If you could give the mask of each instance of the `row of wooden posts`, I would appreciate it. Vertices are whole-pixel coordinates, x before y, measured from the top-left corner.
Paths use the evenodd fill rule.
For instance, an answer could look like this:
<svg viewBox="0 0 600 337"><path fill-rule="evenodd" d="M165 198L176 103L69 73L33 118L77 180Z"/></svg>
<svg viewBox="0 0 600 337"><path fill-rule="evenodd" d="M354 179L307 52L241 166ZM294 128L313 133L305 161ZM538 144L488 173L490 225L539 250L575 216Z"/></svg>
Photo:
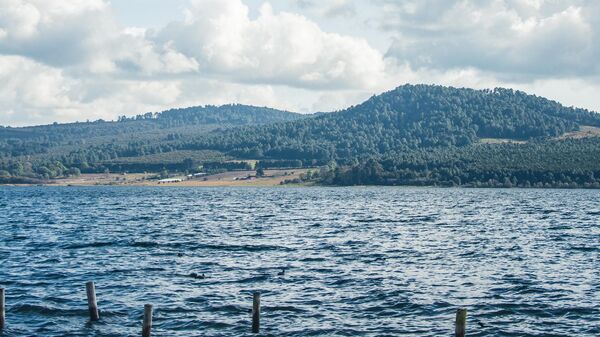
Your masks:
<svg viewBox="0 0 600 337"><path fill-rule="evenodd" d="M95 286L94 282L86 282L86 289L90 318L91 321L98 321L100 318L96 297ZM260 329L260 293L256 291L253 295L252 318L252 333L259 333ZM456 314L455 329L455 337L465 337L466 331L466 327L467 309L458 309ZM142 337L151 337L153 308L152 304L145 304L142 329ZM5 289L0 288L0 332L5 328Z"/></svg>

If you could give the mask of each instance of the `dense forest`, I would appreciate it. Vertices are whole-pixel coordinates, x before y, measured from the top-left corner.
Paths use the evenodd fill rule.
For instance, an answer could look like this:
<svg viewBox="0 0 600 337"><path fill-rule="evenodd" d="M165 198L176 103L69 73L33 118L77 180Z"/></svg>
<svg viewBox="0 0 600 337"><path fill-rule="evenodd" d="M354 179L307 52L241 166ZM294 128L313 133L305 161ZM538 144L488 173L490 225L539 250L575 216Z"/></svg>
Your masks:
<svg viewBox="0 0 600 337"><path fill-rule="evenodd" d="M178 151L183 141L211 132L219 132L234 127L290 121L305 118L304 115L274 109L235 104L233 105L194 107L182 109L174 109L158 113L147 113L128 118L123 116L116 121L98 121L48 125L18 128L0 126L0 180L3 176L6 182L8 177L19 178L49 179L84 172L126 171L153 171L159 167L177 170L187 169L190 160L200 163L205 161L226 160L225 155L211 151Z"/></svg>
<svg viewBox="0 0 600 337"><path fill-rule="evenodd" d="M444 149L439 148L413 151L393 155L362 160L346 166L337 166L334 162L304 179L331 185L377 185L452 186L489 187L546 187L569 188L579 187L592 188L600 188L600 138L588 138L586 139L570 139L558 141L536 141L524 144L484 144Z"/></svg>
<svg viewBox="0 0 600 337"><path fill-rule="evenodd" d="M395 90L373 97L362 104L343 111L287 123L270 124L257 127L243 127L199 138L184 145L190 148L217 150L237 157L254 158L300 159L307 161L349 160L368 156L426 148L464 146L476 143L482 138L496 138L522 140L556 137L570 131L578 130L580 125L600 126L600 115L584 110L564 107L555 102L508 89L482 90L484 91L420 85L399 87Z"/></svg>
<svg viewBox="0 0 600 337"><path fill-rule="evenodd" d="M49 153L53 152L63 154L68 150L68 146L75 145L77 149L85 148L89 146L97 146L108 148L110 144L117 144L122 148L129 148L132 153L141 152L139 148L145 145L159 146L164 145L168 147L170 143L186 137L195 136L211 131L247 125L255 125L296 120L304 117L304 115L267 108L235 104L233 105L193 107L182 109L174 109L158 113L147 113L128 118L123 116L116 121L107 121L103 120L62 124L57 124L18 128L0 126L0 158Z"/></svg>
<svg viewBox="0 0 600 337"><path fill-rule="evenodd" d="M596 187L600 177L600 137L564 137L570 134L575 135L583 128L600 127L600 114L582 109L570 108L550 100L509 89L477 90L425 85L405 85L371 98L361 104L338 112L303 115L277 110L239 105L213 106L171 110L160 113L148 113L130 118L122 117L116 122L101 121L20 128L0 128L0 179L36 178L45 179L86 172L152 172L163 170L186 172L218 167L236 169L235 165L225 163L245 159L258 160L258 168L321 167L318 173L304 178L324 184L345 185L368 184L403 185L481 186Z"/></svg>

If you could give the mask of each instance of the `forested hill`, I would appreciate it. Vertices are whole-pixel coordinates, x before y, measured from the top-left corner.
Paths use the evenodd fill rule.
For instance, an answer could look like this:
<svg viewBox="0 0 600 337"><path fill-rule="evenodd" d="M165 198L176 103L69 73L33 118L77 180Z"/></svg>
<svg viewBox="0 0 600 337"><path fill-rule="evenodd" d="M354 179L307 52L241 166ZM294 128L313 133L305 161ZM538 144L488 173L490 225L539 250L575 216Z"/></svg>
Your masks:
<svg viewBox="0 0 600 337"><path fill-rule="evenodd" d="M291 122L236 129L195 140L187 145L195 148L212 149L247 158L276 158L327 161L325 160L344 160L426 148L464 146L476 143L482 138L496 138L518 140L525 140L555 137L579 129L581 125L600 126L600 115L583 109L568 108L547 99L508 89L483 90L461 89L423 85L406 85L370 99L359 105L346 110Z"/></svg>
<svg viewBox="0 0 600 337"><path fill-rule="evenodd" d="M507 182L514 186L564 186L600 186L600 137L600 114L582 109L570 108L550 100L510 89L476 90L427 85L405 85L371 98L363 103L338 112L303 115L270 109L239 105L213 106L171 110L160 113L149 113L113 122L102 121L21 128L0 128L0 177L59 178L67 173L92 172L196 171L208 168L221 169L244 168L245 164L232 164L231 160L259 160L259 167L305 167L328 166L318 178L320 182L338 184L396 184L506 186Z"/></svg>
<svg viewBox="0 0 600 337"><path fill-rule="evenodd" d="M69 158L72 153L90 148L98 147L103 149L95 158L90 158L93 163L120 156L135 156L172 151L176 148L172 145L183 139L188 140L216 129L221 130L234 127L281 122L304 118L301 114L267 108L236 104L232 105L193 107L181 109L174 109L158 113L148 113L131 117L121 117L116 121L99 120L91 122L83 122L25 127L0 127L0 159L6 160L23 156L35 156L34 159L50 159L51 155ZM61 159L60 160L71 165L73 161Z"/></svg>
<svg viewBox="0 0 600 337"><path fill-rule="evenodd" d="M116 121L109 121L99 120L91 122L82 122L63 124L56 123L48 125L14 128L0 126L0 141L5 141L19 139L33 139L50 141L71 140L79 140L83 137L90 137L137 133L155 130L166 130L171 128L197 126L225 127L262 124L296 120L304 116L300 114L263 107L259 107L237 104L214 106L210 105L168 110L156 113L150 112L131 117L122 116Z"/></svg>

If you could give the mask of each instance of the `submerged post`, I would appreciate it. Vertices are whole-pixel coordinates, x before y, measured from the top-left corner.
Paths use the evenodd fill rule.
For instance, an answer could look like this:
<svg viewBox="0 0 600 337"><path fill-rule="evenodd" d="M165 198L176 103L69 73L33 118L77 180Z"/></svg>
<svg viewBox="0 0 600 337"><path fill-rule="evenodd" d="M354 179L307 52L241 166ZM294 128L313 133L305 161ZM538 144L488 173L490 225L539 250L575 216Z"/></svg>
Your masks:
<svg viewBox="0 0 600 337"><path fill-rule="evenodd" d="M5 324L5 290L4 288L0 288L0 331L4 328Z"/></svg>
<svg viewBox="0 0 600 337"><path fill-rule="evenodd" d="M145 304L144 307L144 315L143 322L142 337L151 337L152 320L153 306L150 304Z"/></svg>
<svg viewBox="0 0 600 337"><path fill-rule="evenodd" d="M465 337L466 331L466 327L467 309L462 308L457 310L456 316L455 331L455 336L458 337Z"/></svg>
<svg viewBox="0 0 600 337"><path fill-rule="evenodd" d="M86 283L86 288L88 304L90 316L90 321L95 321L99 320L99 313L97 305L96 297L95 286L94 282L91 281Z"/></svg>
<svg viewBox="0 0 600 337"><path fill-rule="evenodd" d="M252 333L259 333L260 327L260 292L255 292L253 295L253 299L252 318Z"/></svg>

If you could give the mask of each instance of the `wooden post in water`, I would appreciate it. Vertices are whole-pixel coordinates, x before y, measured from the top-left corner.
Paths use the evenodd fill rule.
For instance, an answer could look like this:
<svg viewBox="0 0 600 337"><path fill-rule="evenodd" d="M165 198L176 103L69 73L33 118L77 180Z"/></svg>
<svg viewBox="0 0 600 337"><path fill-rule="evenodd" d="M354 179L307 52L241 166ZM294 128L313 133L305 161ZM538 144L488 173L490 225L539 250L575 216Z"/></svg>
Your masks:
<svg viewBox="0 0 600 337"><path fill-rule="evenodd" d="M95 286L94 282L91 281L86 283L86 288L88 304L90 316L90 320L93 321L98 321L100 317L99 316L99 312L98 310L96 297Z"/></svg>
<svg viewBox="0 0 600 337"><path fill-rule="evenodd" d="M0 333L3 328L4 328L5 324L5 290L4 288L0 288Z"/></svg>
<svg viewBox="0 0 600 337"><path fill-rule="evenodd" d="M143 327L142 332L142 337L151 337L152 322L153 306L150 304L145 304L144 307Z"/></svg>
<svg viewBox="0 0 600 337"><path fill-rule="evenodd" d="M255 292L253 295L253 299L252 318L252 333L259 333L260 327L260 292Z"/></svg>
<svg viewBox="0 0 600 337"><path fill-rule="evenodd" d="M455 336L458 337L465 337L466 333L466 327L467 309L462 308L457 310L456 316L455 331Z"/></svg>

